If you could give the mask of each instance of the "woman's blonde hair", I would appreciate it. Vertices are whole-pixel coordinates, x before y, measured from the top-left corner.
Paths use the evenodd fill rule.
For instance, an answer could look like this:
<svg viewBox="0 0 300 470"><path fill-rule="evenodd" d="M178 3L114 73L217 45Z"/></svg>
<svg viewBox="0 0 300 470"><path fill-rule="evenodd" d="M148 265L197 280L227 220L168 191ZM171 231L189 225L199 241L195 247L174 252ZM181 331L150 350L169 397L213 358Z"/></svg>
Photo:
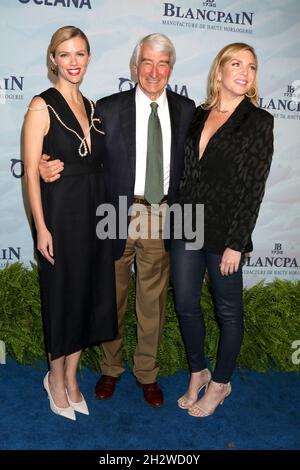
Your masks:
<svg viewBox="0 0 300 470"><path fill-rule="evenodd" d="M50 58L55 58L55 53L58 46L65 41L75 37L80 37L85 41L87 49L88 55L90 55L90 45L87 37L84 32L80 29L76 27L72 26L63 26L56 31L52 36L48 49L47 56L47 61L48 67L54 75L57 75L57 67Z"/></svg>
<svg viewBox="0 0 300 470"><path fill-rule="evenodd" d="M218 74L220 70L228 61L232 60L235 55L239 52L245 50L251 52L255 60L256 66L256 71L258 65L257 61L257 57L255 51L253 47L245 43L231 43L220 50L220 51L215 58L212 64L208 78L207 91L207 97L203 105L203 109L211 109L219 104L220 96L220 84L218 78ZM255 79L250 89L246 95L255 106L258 106L258 93L257 74Z"/></svg>

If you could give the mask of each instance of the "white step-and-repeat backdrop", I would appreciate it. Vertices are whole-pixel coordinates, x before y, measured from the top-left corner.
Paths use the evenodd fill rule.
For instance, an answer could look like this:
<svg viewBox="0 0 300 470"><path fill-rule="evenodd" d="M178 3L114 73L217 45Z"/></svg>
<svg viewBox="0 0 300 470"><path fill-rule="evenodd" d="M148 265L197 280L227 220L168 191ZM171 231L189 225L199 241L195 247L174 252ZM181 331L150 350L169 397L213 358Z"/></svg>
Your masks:
<svg viewBox="0 0 300 470"><path fill-rule="evenodd" d="M254 45L258 55L261 98L261 107L270 111L275 116L275 154L265 196L253 237L254 251L248 265L244 267L245 284L250 286L263 279L270 281L277 277L291 280L300 279L300 213L299 209L300 187L300 23L300 0L263 0L231 1L175 0L168 2L157 0L0 0L0 37L1 51L0 74L0 110L1 116L0 139L0 267L18 260L27 264L33 259L33 242L24 207L23 188L23 167L20 148L20 134L26 108L32 96L51 86L47 77L46 52L52 33L59 27L70 24L80 27L88 35L92 49L92 60L82 88L83 93L94 99L133 87L129 72L129 60L136 42L142 37L152 32L161 32L169 36L177 49L177 60L169 85L172 90L189 97L199 104L204 98L208 71L213 57L225 44L240 41Z"/></svg>

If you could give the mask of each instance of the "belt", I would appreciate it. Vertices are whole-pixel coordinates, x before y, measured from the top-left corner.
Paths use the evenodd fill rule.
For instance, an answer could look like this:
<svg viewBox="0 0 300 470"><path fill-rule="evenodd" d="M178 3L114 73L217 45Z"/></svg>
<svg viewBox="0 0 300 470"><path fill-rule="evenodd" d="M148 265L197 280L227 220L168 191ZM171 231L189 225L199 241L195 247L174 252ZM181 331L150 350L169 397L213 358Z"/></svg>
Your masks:
<svg viewBox="0 0 300 470"><path fill-rule="evenodd" d="M142 204L149 207L151 206L151 202L150 204L146 199L141 196L134 196L133 199L133 203L138 204ZM164 195L162 199L158 204L162 204L166 202L167 202L167 195Z"/></svg>

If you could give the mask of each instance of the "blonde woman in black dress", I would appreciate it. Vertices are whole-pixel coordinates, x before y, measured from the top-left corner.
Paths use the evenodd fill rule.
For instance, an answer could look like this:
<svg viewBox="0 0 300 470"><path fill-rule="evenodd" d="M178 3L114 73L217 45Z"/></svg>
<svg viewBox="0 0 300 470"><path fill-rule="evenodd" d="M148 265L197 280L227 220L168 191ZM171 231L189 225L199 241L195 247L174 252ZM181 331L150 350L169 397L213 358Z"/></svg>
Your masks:
<svg viewBox="0 0 300 470"><path fill-rule="evenodd" d="M46 350L50 368L43 381L53 412L70 419L76 419L74 411L89 414L86 402L78 387L76 372L82 349L90 345L114 338L117 332L114 267L113 259L109 240L99 240L96 235L96 208L101 202L105 202L103 175L104 134L101 130L101 122L95 114L94 104L80 93L79 86L86 72L90 58L90 46L87 38L81 30L72 26L65 26L56 31L52 37L48 52L49 65L56 78L55 85L32 99L24 122L24 143L26 178L29 200L35 224L40 265L41 297ZM40 180L38 166L42 152L54 158L59 157L64 166L64 173L55 183L48 185Z"/></svg>

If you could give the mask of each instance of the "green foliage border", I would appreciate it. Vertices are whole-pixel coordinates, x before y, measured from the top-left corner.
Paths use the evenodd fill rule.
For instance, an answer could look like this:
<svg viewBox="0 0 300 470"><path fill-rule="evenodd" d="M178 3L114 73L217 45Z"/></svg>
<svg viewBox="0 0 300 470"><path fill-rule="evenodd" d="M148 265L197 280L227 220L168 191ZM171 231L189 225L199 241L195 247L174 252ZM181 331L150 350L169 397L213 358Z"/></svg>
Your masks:
<svg viewBox="0 0 300 470"><path fill-rule="evenodd" d="M249 289L244 291L245 333L243 344L237 361L238 367L263 372L272 369L283 371L299 371L299 365L292 363L293 345L294 340L300 340L300 281L293 282L280 280L276 280L269 284L260 283ZM40 302L38 269L33 263L30 270L19 263L14 263L0 270L0 339L5 341L9 356L24 364L32 364L39 360L45 360L42 324L40 310ZM161 375L170 375L183 368L187 368L186 358L174 308L171 289L170 288L167 307L165 327L158 358ZM206 331L206 356L214 367L217 352L219 329L215 315L214 306L207 282L203 289L201 304L205 315ZM129 296L126 323L124 349L124 357L132 368L132 359L136 342L135 289L133 280ZM86 350L82 356L81 365L99 371L101 352L97 346Z"/></svg>

